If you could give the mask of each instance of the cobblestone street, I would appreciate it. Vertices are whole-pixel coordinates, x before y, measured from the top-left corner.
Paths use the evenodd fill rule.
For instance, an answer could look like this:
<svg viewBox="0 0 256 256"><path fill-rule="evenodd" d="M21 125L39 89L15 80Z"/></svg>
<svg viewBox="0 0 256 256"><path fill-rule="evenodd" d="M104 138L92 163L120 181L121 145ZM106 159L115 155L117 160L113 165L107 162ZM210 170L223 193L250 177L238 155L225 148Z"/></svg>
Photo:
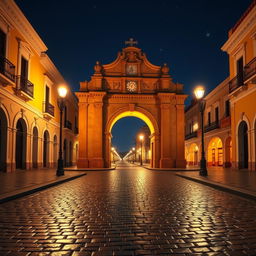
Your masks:
<svg viewBox="0 0 256 256"><path fill-rule="evenodd" d="M38 193L0 205L0 255L22 256L55 255L81 256L86 255L216 255L256 255L256 203L176 176L171 173L152 171L123 164L113 171L101 171L89 172L86 176Z"/></svg>

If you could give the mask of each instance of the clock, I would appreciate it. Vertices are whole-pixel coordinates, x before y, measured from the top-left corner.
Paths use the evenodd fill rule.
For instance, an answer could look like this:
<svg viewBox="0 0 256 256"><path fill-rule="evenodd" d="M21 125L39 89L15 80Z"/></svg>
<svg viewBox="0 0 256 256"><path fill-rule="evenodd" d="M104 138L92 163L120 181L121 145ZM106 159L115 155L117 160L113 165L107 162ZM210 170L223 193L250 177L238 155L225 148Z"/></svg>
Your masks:
<svg viewBox="0 0 256 256"><path fill-rule="evenodd" d="M126 69L127 76L128 75L137 75L137 65L135 64L127 64Z"/></svg>
<svg viewBox="0 0 256 256"><path fill-rule="evenodd" d="M137 89L137 82L135 81L127 81L126 86L127 90L130 92L135 92Z"/></svg>

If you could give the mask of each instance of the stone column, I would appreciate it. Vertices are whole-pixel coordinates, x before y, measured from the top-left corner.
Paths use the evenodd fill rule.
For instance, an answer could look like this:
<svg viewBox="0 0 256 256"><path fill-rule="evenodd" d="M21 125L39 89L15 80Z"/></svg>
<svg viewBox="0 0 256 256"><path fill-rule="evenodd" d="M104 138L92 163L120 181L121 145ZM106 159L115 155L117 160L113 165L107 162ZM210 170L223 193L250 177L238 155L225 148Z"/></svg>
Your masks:
<svg viewBox="0 0 256 256"><path fill-rule="evenodd" d="M177 119L176 123L177 123L176 148L177 148L176 155L176 168L184 168L186 167L185 152L184 153L185 145L185 138L184 115L184 105L183 103L185 98L184 97L182 104L178 104L176 106L176 115ZM179 99L178 102L179 103Z"/></svg>
<svg viewBox="0 0 256 256"><path fill-rule="evenodd" d="M103 150L104 141L103 140L103 99L106 93L107 92L90 92L89 95L89 100L90 106L89 104L88 125L88 149L89 167L96 168L100 168L104 167Z"/></svg>
<svg viewBox="0 0 256 256"><path fill-rule="evenodd" d="M88 160L88 104L89 103L80 101L80 96L79 98L79 150L77 162L77 167L80 168L87 168L89 167Z"/></svg>

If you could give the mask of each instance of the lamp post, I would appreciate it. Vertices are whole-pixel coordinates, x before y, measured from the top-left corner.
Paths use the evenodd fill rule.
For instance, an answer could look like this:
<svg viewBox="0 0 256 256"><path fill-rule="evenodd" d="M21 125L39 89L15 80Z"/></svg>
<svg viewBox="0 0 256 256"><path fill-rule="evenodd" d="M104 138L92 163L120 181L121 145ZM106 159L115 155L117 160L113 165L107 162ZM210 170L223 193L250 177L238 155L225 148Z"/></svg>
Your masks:
<svg viewBox="0 0 256 256"><path fill-rule="evenodd" d="M62 152L62 122L63 110L65 105L64 100L67 94L67 88L64 86L60 86L58 89L58 93L59 97L58 104L60 111L60 132L59 149L59 153L58 164L57 168L56 173L57 176L61 176L64 175L64 168Z"/></svg>
<svg viewBox="0 0 256 256"><path fill-rule="evenodd" d="M133 154L133 165L135 161L135 156L136 152L135 147L132 148Z"/></svg>
<svg viewBox="0 0 256 256"><path fill-rule="evenodd" d="M142 145L144 137L144 135L140 135L139 137L141 144L141 153L140 164L142 167Z"/></svg>
<svg viewBox="0 0 256 256"><path fill-rule="evenodd" d="M205 103L204 96L205 90L203 86L197 86L194 91L194 93L198 101L199 105L199 110L201 114L201 139L202 147L200 165L200 170L199 174L202 176L206 176L208 175L207 170L207 166L205 157L204 144L204 117Z"/></svg>

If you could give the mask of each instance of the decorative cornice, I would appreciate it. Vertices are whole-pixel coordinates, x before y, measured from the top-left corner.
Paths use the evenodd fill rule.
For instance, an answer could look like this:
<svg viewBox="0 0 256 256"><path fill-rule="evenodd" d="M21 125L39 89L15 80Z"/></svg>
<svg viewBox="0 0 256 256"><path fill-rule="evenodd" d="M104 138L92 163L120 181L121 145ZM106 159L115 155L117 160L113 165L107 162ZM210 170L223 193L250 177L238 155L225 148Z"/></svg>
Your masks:
<svg viewBox="0 0 256 256"><path fill-rule="evenodd" d="M19 8L14 1L15 0L1 0L0 3L0 11L2 16L15 28L19 31L24 38L31 46L38 55L42 52L43 52L47 51L47 47L37 33Z"/></svg>
<svg viewBox="0 0 256 256"><path fill-rule="evenodd" d="M237 28L234 33L230 35L230 36L226 42L221 48L221 49L229 54L234 50L234 49L246 36L256 23L256 5L247 16Z"/></svg>

